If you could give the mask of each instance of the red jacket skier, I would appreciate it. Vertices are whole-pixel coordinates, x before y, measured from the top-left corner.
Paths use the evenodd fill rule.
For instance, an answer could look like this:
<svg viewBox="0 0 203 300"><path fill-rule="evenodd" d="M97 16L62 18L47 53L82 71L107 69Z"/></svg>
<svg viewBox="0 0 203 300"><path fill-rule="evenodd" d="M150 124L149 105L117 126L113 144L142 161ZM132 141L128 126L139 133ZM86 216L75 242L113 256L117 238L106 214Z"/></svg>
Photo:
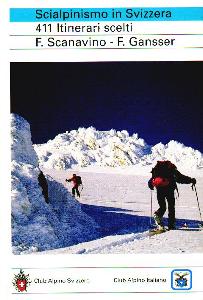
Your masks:
<svg viewBox="0 0 203 300"><path fill-rule="evenodd" d="M78 189L79 185L82 184L81 179L81 177L76 175L77 174L72 174L74 175L70 178L65 180L67 181L65 182L71 182L73 183L72 194L74 196L75 196L75 192L79 198L80 197L80 193Z"/></svg>

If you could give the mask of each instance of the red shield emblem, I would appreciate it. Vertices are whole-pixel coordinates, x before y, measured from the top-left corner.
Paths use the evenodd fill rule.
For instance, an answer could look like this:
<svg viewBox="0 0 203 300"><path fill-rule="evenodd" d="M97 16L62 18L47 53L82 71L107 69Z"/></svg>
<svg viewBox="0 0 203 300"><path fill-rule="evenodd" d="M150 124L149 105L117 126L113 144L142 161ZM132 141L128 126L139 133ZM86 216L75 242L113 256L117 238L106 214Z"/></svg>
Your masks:
<svg viewBox="0 0 203 300"><path fill-rule="evenodd" d="M26 290L26 280L24 279L25 280L19 279L18 279L16 283L17 283L17 286L20 292L21 291L22 292Z"/></svg>
<svg viewBox="0 0 203 300"><path fill-rule="evenodd" d="M29 274L26 275L22 269L21 268L19 273L14 275L14 277L13 282L12 280L13 285L18 292L22 292L26 291L27 293L27 288L31 283L31 282L29 278Z"/></svg>

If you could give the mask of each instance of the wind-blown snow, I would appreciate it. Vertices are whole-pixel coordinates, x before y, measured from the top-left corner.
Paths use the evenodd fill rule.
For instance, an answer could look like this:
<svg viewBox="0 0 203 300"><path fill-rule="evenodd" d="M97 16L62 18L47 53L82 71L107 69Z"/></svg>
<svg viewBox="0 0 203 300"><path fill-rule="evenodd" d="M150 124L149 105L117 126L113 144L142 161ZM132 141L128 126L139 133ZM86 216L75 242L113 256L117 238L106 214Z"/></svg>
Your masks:
<svg viewBox="0 0 203 300"><path fill-rule="evenodd" d="M173 140L165 145L161 143L151 147L141 138L138 137L138 134L129 135L128 131L117 131L113 129L109 131L98 131L92 127L86 128L81 128L57 135L53 140L49 140L47 143L34 146L39 158L40 166L46 169L68 169L76 166L85 167L89 166L116 167L139 166L140 169L145 166L151 166L155 164L157 160L170 160L179 167L183 169L195 170L203 168L203 157L202 153Z"/></svg>
<svg viewBox="0 0 203 300"><path fill-rule="evenodd" d="M12 189L11 193L12 201L12 237L13 253L18 254L27 253L68 246L96 238L98 235L98 226L93 219L82 211L79 202L72 198L69 192L65 189L63 185L55 181L50 176L46 176L49 188L49 204L46 203L38 182L38 176L40 172L38 165L38 159L32 144L31 139L30 127L27 121L17 115L11 114L11 154L12 160L11 171Z"/></svg>

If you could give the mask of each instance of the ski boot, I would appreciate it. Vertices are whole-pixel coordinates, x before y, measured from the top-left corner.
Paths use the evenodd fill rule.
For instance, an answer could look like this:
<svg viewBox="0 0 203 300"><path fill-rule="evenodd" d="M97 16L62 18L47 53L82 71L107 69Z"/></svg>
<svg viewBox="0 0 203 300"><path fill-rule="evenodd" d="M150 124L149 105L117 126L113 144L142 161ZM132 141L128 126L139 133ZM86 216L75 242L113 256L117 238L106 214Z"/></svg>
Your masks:
<svg viewBox="0 0 203 300"><path fill-rule="evenodd" d="M168 230L176 230L176 227L174 226L168 226ZM182 227L186 229L189 227Z"/></svg>
<svg viewBox="0 0 203 300"><path fill-rule="evenodd" d="M154 220L157 227L157 230L161 230L159 231L163 230L164 232L164 226L163 225L162 220L155 212L153 218L154 216Z"/></svg>

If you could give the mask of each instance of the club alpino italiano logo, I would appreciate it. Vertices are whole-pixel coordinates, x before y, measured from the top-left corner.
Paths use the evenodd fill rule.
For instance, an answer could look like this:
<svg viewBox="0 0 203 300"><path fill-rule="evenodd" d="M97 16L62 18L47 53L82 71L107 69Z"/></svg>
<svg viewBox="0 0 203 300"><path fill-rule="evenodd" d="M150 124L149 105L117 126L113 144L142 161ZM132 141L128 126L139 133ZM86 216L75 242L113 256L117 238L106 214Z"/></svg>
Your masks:
<svg viewBox="0 0 203 300"><path fill-rule="evenodd" d="M27 292L27 288L30 284L31 282L29 278L29 274L25 275L23 270L21 268L20 271L17 275L14 275L14 277L13 282L12 280L13 285L18 292Z"/></svg>

